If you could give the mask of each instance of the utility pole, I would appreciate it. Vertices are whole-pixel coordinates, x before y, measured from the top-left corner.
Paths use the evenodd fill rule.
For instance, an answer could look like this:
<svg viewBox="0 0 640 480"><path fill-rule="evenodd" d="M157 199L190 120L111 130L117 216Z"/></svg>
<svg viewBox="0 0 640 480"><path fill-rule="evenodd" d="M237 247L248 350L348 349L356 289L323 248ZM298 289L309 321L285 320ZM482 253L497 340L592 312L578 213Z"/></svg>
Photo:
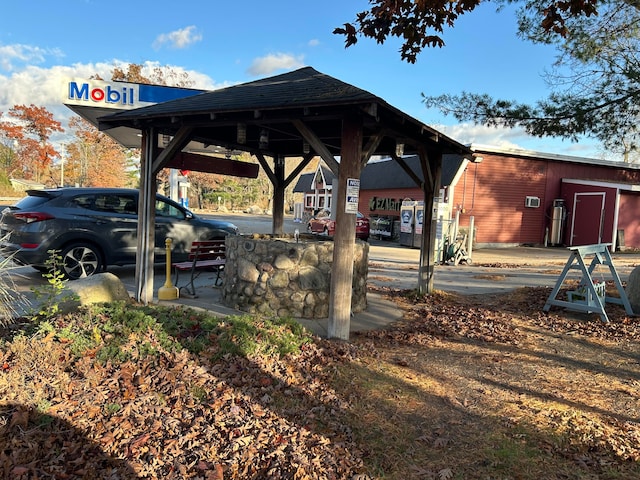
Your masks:
<svg viewBox="0 0 640 480"><path fill-rule="evenodd" d="M62 145L61 150L61 164L60 171L61 169L60 187L64 187L64 172L65 152L65 147L66 146Z"/></svg>

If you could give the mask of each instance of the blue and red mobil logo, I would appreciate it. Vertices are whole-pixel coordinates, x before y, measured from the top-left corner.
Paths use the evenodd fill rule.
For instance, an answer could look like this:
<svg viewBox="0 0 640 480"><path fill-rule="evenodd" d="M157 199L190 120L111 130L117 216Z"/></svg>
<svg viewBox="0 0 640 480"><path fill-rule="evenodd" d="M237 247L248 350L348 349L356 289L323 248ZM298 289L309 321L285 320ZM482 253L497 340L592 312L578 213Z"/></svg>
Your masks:
<svg viewBox="0 0 640 480"><path fill-rule="evenodd" d="M130 108L134 107L137 101L137 89L138 85L126 83L113 82L115 83L88 81L72 81L68 81L68 100L72 103L79 104L77 103L89 104L111 108Z"/></svg>
<svg viewBox="0 0 640 480"><path fill-rule="evenodd" d="M95 107L121 109L131 109L197 94L203 90L190 89L157 85L152 85L118 82L109 82L97 80L69 79L66 83L66 91L64 103L68 105L81 105Z"/></svg>

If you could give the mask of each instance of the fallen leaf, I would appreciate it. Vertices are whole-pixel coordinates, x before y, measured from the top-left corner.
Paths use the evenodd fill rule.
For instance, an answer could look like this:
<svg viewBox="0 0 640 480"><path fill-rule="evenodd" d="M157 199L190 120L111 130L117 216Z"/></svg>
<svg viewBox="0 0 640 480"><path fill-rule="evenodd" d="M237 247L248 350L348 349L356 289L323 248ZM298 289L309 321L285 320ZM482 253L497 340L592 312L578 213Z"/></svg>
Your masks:
<svg viewBox="0 0 640 480"><path fill-rule="evenodd" d="M453 472L450 468L446 468L441 470L438 472L439 479L444 480L449 479L453 477Z"/></svg>

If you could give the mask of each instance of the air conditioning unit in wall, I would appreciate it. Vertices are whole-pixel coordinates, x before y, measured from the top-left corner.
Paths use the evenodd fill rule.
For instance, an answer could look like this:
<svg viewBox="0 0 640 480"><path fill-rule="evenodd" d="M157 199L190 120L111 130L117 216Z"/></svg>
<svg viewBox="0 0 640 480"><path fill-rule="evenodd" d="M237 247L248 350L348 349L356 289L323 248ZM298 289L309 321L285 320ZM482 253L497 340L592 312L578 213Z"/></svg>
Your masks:
<svg viewBox="0 0 640 480"><path fill-rule="evenodd" d="M539 197L531 196L526 196L525 202L525 206L531 208L539 208L540 206L540 199Z"/></svg>

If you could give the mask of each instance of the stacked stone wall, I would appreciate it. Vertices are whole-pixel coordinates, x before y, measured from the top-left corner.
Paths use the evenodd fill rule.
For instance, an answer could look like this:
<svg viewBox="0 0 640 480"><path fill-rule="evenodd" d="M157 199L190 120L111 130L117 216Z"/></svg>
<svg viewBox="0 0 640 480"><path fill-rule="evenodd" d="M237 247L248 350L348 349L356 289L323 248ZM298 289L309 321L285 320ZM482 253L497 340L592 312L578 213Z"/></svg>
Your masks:
<svg viewBox="0 0 640 480"><path fill-rule="evenodd" d="M248 313L282 317L307 318L327 318L329 311L329 298L334 244L332 240L302 233L299 239L288 236L256 235L248 236L228 236L226 242L226 260L222 299L226 305ZM357 313L367 308L366 298L369 244L365 242L356 241L354 252L354 269L352 287L352 312Z"/></svg>

